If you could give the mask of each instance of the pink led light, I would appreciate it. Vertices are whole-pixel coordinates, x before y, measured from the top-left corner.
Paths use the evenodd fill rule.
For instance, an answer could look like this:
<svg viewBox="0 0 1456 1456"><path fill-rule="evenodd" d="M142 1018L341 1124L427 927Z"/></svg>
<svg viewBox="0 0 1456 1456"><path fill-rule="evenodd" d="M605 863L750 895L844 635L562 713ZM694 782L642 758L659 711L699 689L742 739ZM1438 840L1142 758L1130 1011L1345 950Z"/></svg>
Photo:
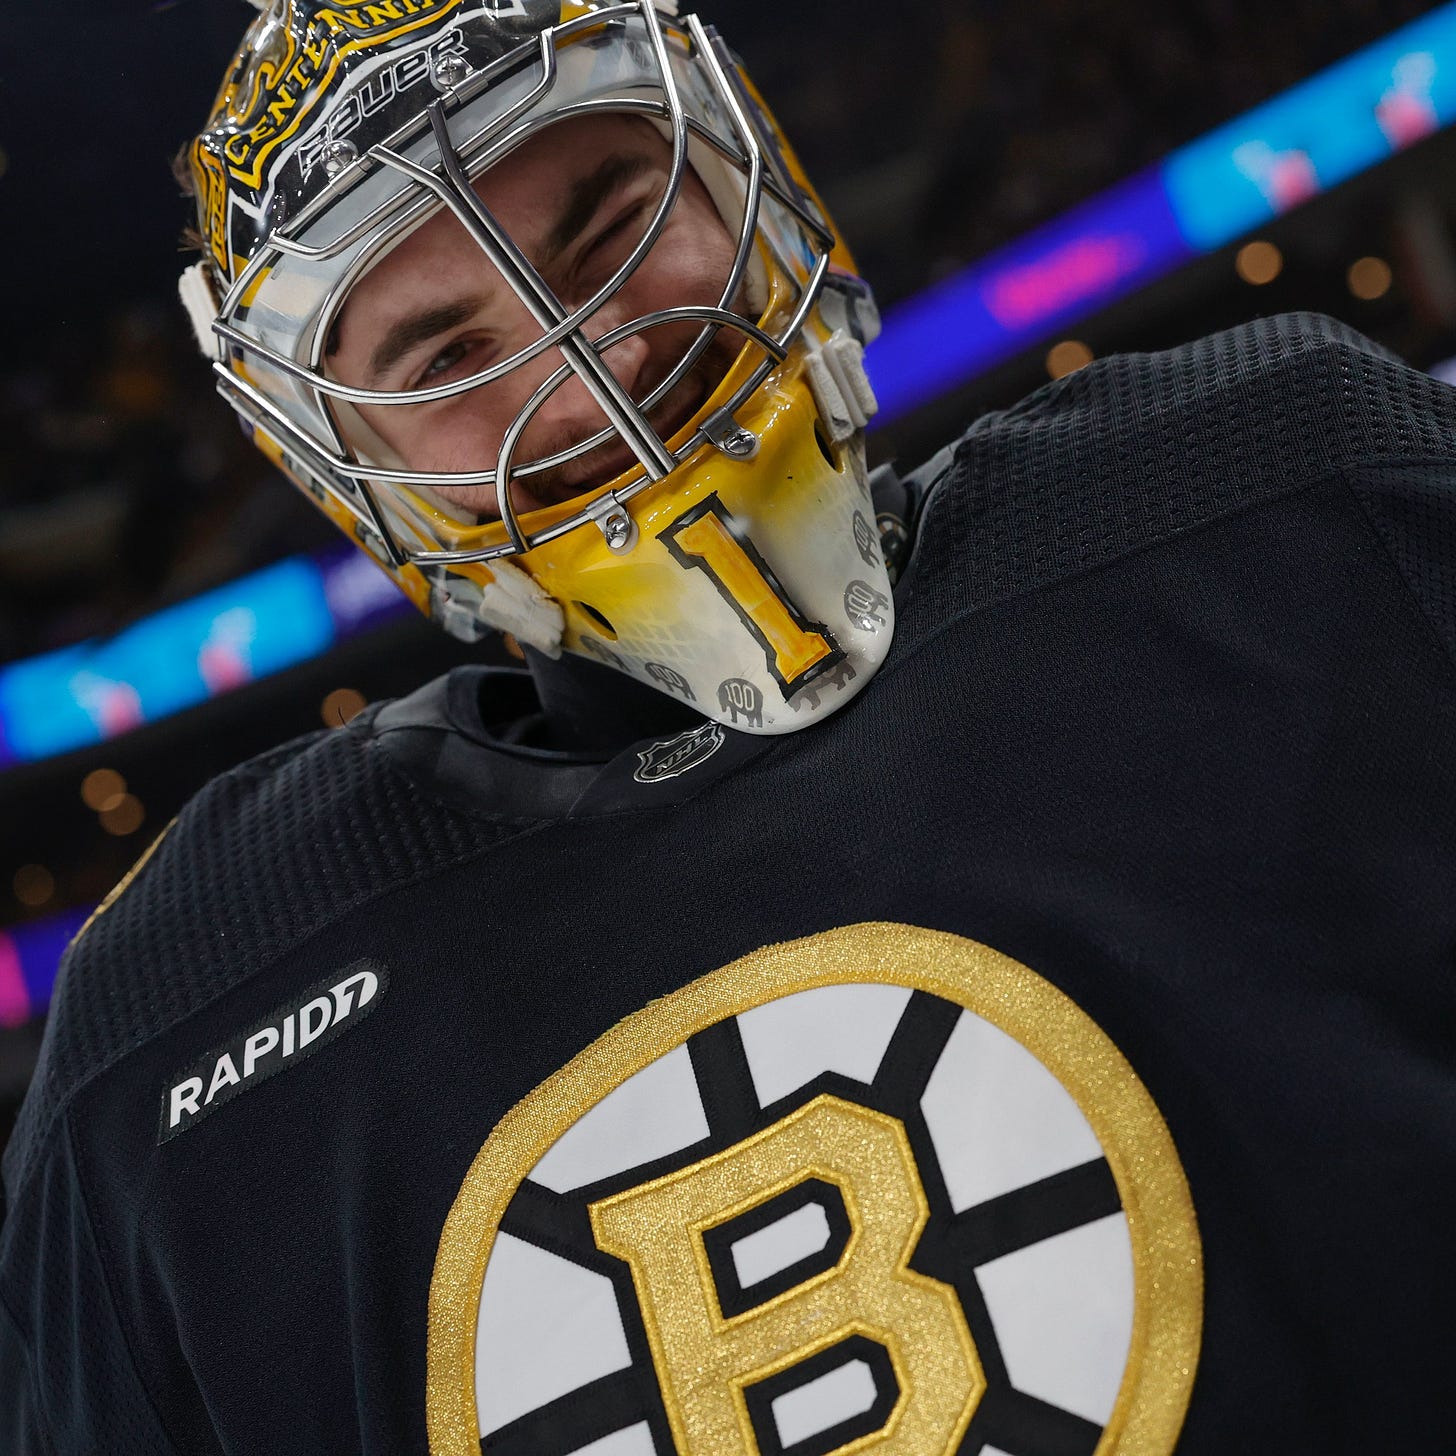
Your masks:
<svg viewBox="0 0 1456 1456"><path fill-rule="evenodd" d="M23 975L19 951L13 939L7 934L0 932L0 1026L14 1027L30 1019L33 1014L30 996Z"/></svg>
<svg viewBox="0 0 1456 1456"><path fill-rule="evenodd" d="M1103 292L1140 268L1148 251L1142 239L1132 234L1083 236L1063 245L1036 261L1008 269L990 280L983 294L986 307L994 319L1007 329L1023 329Z"/></svg>

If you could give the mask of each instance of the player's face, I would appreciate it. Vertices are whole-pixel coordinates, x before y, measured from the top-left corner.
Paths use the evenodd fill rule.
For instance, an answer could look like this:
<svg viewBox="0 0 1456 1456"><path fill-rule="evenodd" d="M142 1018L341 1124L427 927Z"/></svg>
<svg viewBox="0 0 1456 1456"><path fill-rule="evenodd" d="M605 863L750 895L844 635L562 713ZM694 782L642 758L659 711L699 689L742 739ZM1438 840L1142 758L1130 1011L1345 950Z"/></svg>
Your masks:
<svg viewBox="0 0 1456 1456"><path fill-rule="evenodd" d="M379 390L414 390L466 377L530 344L543 330L454 216L441 212L356 283L341 314L329 363L332 375L345 384ZM672 152L653 127L638 117L610 115L558 123L512 153L476 182L477 194L569 310L581 305L606 283L640 240L666 187ZM410 470L451 472L494 469L505 432L528 397L563 362L558 351L550 348L492 384L426 404L363 407L365 420ZM588 322L585 333L594 339L648 312L680 305L717 305L730 272L735 244L700 180L689 170L663 233L622 287ZM640 403L680 360L702 325L689 321L641 331L610 347L602 357L634 400ZM575 374L553 393L528 426L512 457L520 464L555 452L601 431L606 419ZM616 476L636 459L616 437L587 454L515 485L512 500L519 511L571 498ZM648 415L664 440L695 413L726 373L743 341L722 329L700 361ZM449 496L470 511L495 515L494 487L452 487Z"/></svg>

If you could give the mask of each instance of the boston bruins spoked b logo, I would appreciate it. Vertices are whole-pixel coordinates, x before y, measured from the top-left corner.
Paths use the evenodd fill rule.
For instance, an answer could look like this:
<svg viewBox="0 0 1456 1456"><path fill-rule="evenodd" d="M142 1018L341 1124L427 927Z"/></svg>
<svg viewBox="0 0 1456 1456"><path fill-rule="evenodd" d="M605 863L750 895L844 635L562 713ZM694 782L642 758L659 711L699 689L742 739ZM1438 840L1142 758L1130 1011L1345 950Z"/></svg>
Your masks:
<svg viewBox="0 0 1456 1456"><path fill-rule="evenodd" d="M1189 1398L1201 1327L1201 1251L1188 1189L1171 1138L1147 1092L1112 1043L1070 1000L1024 966L963 938L902 926L865 924L766 949L713 973L619 1024L506 1115L478 1154L444 1229L431 1288L428 1409L431 1447L438 1456L497 1451L632 1456L827 1456L836 1452L985 1456L1168 1456Z"/></svg>

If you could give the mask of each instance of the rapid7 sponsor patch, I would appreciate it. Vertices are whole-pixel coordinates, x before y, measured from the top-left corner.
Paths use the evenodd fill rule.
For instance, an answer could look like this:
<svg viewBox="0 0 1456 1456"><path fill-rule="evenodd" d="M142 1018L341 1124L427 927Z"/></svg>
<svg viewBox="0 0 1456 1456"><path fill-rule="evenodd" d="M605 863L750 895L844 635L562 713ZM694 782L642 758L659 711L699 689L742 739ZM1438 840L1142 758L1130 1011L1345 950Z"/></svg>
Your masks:
<svg viewBox="0 0 1456 1456"><path fill-rule="evenodd" d="M170 1082L163 1092L158 1142L163 1144L248 1089L316 1051L371 1013L387 989L387 973L383 965L361 960L304 991L245 1032L212 1051Z"/></svg>

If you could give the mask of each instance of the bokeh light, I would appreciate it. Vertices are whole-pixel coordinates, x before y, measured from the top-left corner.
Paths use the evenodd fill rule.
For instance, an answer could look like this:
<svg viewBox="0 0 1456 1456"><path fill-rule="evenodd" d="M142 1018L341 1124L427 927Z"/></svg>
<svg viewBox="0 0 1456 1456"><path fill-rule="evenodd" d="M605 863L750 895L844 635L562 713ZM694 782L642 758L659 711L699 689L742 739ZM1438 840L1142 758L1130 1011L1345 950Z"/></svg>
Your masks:
<svg viewBox="0 0 1456 1456"><path fill-rule="evenodd" d="M322 702L320 713L323 723L329 727L337 727L346 724L360 713L367 705L367 701L361 693L351 688L339 688L329 693Z"/></svg>
<svg viewBox="0 0 1456 1456"><path fill-rule="evenodd" d="M25 864L16 872L11 883L15 897L21 904L31 908L38 908L48 903L55 895L55 880L49 869L40 864Z"/></svg>
<svg viewBox="0 0 1456 1456"><path fill-rule="evenodd" d="M1347 273L1347 283L1352 296L1363 301L1372 301L1380 298L1390 291L1393 280L1392 267L1383 259L1372 256L1365 256L1352 263Z"/></svg>
<svg viewBox="0 0 1456 1456"><path fill-rule="evenodd" d="M1046 355L1045 364L1048 375L1053 379L1059 379L1085 366L1094 359L1093 352L1087 344L1079 340L1064 340L1053 346Z"/></svg>
<svg viewBox="0 0 1456 1456"><path fill-rule="evenodd" d="M132 794L124 794L121 799L100 813L101 826L107 833L117 837L126 837L140 828L145 819L145 810L140 800Z"/></svg>
<svg viewBox="0 0 1456 1456"><path fill-rule="evenodd" d="M1235 268L1238 275L1244 282L1257 286L1267 285L1275 280L1283 269L1283 255L1277 246L1265 240L1254 240L1239 249L1235 259Z"/></svg>
<svg viewBox="0 0 1456 1456"><path fill-rule="evenodd" d="M102 768L87 774L81 785L81 797L86 806L99 813L115 807L127 794L127 783L123 776L114 770Z"/></svg>

